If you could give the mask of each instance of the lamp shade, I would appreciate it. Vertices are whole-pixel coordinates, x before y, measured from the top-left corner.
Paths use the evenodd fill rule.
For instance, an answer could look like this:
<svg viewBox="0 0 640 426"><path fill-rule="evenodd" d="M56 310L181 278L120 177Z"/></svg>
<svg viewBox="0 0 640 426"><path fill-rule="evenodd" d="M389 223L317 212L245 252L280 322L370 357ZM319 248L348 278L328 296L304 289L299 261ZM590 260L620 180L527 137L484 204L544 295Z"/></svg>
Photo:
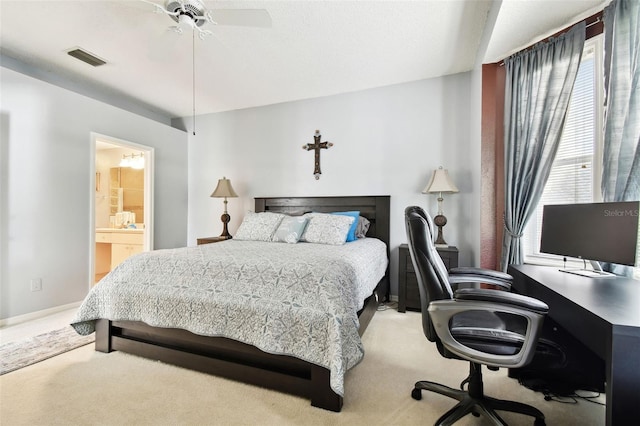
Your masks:
<svg viewBox="0 0 640 426"><path fill-rule="evenodd" d="M218 180L217 186L213 192L210 196L216 198L227 198L238 197L238 196L232 187L230 180L225 177Z"/></svg>
<svg viewBox="0 0 640 426"><path fill-rule="evenodd" d="M435 170L432 176L430 181L427 185L423 190L422 193L455 193L460 192L456 186L452 181L448 174L448 170L439 167L439 169Z"/></svg>

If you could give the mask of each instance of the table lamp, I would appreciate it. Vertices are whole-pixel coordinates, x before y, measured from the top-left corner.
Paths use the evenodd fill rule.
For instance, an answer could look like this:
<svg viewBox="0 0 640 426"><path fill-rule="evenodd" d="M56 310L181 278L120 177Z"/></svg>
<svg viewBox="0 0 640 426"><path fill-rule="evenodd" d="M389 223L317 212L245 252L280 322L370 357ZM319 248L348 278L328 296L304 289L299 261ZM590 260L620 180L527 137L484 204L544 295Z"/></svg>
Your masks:
<svg viewBox="0 0 640 426"><path fill-rule="evenodd" d="M227 226L230 220L230 216L227 211L227 198L238 197L238 196L232 187L230 180L225 177L218 180L217 186L211 195L211 197L218 198L224 198L224 212L221 217L221 221L223 222L223 231L219 238L230 239L233 237L229 234Z"/></svg>
<svg viewBox="0 0 640 426"><path fill-rule="evenodd" d="M438 193L438 214L434 218L434 222L438 229L438 235L435 244L438 246L448 246L443 237L442 228L446 225L447 220L443 213L442 209L443 193L455 193L459 191L449 176L448 171L441 166L434 171L430 181L421 193Z"/></svg>

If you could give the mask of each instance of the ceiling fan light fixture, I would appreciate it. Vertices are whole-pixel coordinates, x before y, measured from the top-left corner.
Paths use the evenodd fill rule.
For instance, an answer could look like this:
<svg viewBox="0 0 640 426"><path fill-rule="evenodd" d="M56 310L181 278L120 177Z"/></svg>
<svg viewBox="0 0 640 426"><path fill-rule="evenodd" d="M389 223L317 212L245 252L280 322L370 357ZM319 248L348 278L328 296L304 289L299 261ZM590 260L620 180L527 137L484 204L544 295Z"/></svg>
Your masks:
<svg viewBox="0 0 640 426"><path fill-rule="evenodd" d="M189 30L195 26L199 27L205 24L208 21L204 18L207 11L203 3L198 0L167 0L165 8L170 14L169 16L182 27L184 22L188 19L190 21L189 26Z"/></svg>
<svg viewBox="0 0 640 426"><path fill-rule="evenodd" d="M189 16L185 14L183 14L178 16L178 27L180 27L183 31L192 30L195 24L194 20Z"/></svg>

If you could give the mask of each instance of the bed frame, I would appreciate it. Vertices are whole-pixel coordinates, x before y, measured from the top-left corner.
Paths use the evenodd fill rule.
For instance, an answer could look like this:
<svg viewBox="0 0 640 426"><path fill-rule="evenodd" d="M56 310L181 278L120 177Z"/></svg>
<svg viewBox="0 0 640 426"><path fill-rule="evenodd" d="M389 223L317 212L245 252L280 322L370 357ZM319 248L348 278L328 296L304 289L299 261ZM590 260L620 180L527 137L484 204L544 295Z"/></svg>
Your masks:
<svg viewBox="0 0 640 426"><path fill-rule="evenodd" d="M103 352L120 351L235 380L308 398L313 406L339 412L343 404L343 397L335 393L330 386L330 370L290 356L269 354L253 346L222 337L210 337L197 335L185 330L152 327L142 322L101 320L96 323L96 350ZM291 197L255 198L255 212L271 211L296 215L311 211L324 212L357 210L371 222L367 235L381 239L387 244L387 254L389 254L390 212L390 196L346 196L342 197ZM358 334L362 335L376 311L380 300L388 300L389 288L389 269L359 313L360 327Z"/></svg>

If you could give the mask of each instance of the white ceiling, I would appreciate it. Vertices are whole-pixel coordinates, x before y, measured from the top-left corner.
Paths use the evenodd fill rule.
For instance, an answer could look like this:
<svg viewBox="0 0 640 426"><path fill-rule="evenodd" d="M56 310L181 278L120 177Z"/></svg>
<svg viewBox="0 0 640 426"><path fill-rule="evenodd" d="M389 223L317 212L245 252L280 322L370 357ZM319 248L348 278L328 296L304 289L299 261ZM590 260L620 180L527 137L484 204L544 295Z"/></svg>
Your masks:
<svg viewBox="0 0 640 426"><path fill-rule="evenodd" d="M611 0L540 0L306 1L210 1L203 2L214 12L218 9L266 9L273 23L267 28L206 24L215 34L205 40L195 39L195 60L196 114L202 114L325 96L429 78L472 70L477 61L484 63L494 62L603 8ZM0 0L0 53L76 83L141 104L151 111L169 117L184 117L193 114L193 40L190 34L179 35L167 29L174 22L166 15L154 13L154 7L141 1L110 1L88 0L62 1ZM65 52L78 46L107 61L106 65L94 68L69 56ZM493 27L492 6L499 11Z"/></svg>

